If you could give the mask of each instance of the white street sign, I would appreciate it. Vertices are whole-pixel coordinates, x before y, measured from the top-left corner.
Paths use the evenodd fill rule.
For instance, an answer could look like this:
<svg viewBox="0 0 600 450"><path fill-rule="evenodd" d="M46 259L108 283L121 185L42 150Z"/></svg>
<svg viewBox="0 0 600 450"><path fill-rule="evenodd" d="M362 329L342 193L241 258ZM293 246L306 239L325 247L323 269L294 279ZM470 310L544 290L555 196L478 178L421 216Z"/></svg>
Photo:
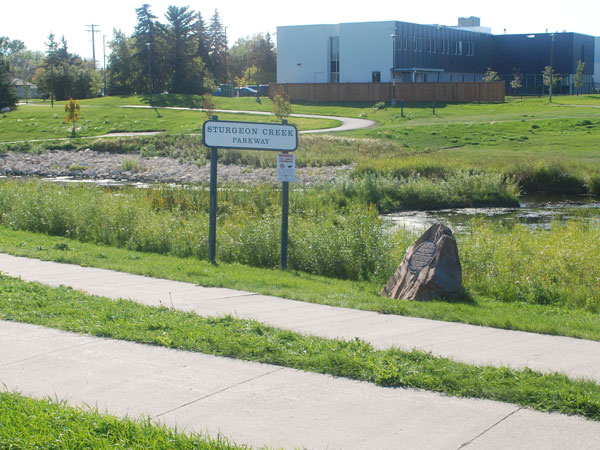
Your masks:
<svg viewBox="0 0 600 450"><path fill-rule="evenodd" d="M278 181L285 182L296 182L296 174L295 155L287 153L278 153L277 158L277 165Z"/></svg>
<svg viewBox="0 0 600 450"><path fill-rule="evenodd" d="M208 147L219 148L261 150L290 151L296 150L298 143L298 134L295 126L286 124L274 124L262 123L209 120L203 123L203 144Z"/></svg>

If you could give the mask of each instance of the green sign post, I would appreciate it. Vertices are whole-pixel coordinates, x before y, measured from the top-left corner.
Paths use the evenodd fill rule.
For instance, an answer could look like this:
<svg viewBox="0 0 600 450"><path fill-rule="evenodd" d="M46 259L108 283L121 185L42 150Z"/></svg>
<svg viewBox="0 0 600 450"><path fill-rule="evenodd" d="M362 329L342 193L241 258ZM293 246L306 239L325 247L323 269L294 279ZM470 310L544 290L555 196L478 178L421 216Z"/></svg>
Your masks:
<svg viewBox="0 0 600 450"><path fill-rule="evenodd" d="M233 149L260 150L283 151L285 155L296 150L298 143L298 135L296 127L288 124L285 120L280 124L247 122L219 121L217 116L213 116L211 120L205 121L203 125L203 144L211 149L210 182L209 237L209 260L216 265L216 225L217 203L217 170L218 148ZM283 158L284 167L278 168L279 177L282 182L282 214L281 237L280 269L285 269L287 264L288 223L289 205L289 181L295 181L295 166L291 168L289 158ZM283 156L279 155L278 162ZM294 176L291 175L293 169Z"/></svg>

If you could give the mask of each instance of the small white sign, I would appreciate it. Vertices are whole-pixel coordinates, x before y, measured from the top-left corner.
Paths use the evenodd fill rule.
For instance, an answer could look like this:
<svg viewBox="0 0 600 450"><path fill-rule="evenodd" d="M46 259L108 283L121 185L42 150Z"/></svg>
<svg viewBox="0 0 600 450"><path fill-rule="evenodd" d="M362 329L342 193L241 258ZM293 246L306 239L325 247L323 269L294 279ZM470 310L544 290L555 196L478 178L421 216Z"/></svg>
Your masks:
<svg viewBox="0 0 600 450"><path fill-rule="evenodd" d="M203 123L203 144L208 147L219 148L261 150L290 151L296 150L298 143L298 134L295 126L287 124L277 124L210 120Z"/></svg>
<svg viewBox="0 0 600 450"><path fill-rule="evenodd" d="M278 181L285 182L296 182L296 174L295 155L290 153L278 153L277 158L277 165Z"/></svg>

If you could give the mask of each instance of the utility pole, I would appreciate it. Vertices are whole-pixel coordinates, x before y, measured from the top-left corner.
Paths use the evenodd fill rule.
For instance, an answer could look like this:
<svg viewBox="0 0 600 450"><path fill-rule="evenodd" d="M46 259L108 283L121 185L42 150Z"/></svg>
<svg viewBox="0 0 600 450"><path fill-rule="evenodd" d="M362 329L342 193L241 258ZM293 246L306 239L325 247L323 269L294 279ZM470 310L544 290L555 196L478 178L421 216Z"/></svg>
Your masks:
<svg viewBox="0 0 600 450"><path fill-rule="evenodd" d="M91 28L85 31L91 32L92 38L92 46L93 54L94 68L96 63L95 48L95 33L100 33L100 30L94 28L100 26L96 24L85 25Z"/></svg>
<svg viewBox="0 0 600 450"><path fill-rule="evenodd" d="M106 35L103 35L103 73L104 89L104 93L103 97L107 95L107 90L106 71L106 58L105 45L105 41Z"/></svg>

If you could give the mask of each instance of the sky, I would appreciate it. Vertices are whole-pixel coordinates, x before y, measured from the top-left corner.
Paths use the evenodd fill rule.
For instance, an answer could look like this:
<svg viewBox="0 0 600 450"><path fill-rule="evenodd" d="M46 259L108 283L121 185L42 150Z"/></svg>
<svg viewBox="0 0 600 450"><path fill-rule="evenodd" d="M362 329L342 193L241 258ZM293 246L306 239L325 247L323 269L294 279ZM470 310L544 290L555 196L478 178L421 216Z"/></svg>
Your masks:
<svg viewBox="0 0 600 450"><path fill-rule="evenodd" d="M579 0L573 3L538 2L523 0L505 0L501 2L478 0L463 0L456 2L445 0L411 1L403 0L381 0L377 2L312 0L290 1L261 0L256 2L221 0L206 0L202 2L192 2L184 0L104 0L92 2L87 0L30 0L22 4L15 0L0 0L0 35L24 41L28 49L44 51L48 33L53 32L59 40L64 34L70 52L92 59L92 40L89 25L94 24L100 32L95 34L96 59L101 63L103 54L103 35L108 44L115 28L131 36L136 22L135 9L146 3L151 4L151 9L161 22L166 22L164 15L169 5L186 6L201 13L207 25L216 8L227 31L230 47L238 39L258 33L270 32L275 43L277 26L292 25L394 20L426 24L457 25L458 17L480 16L482 26L491 28L493 34L510 34L567 31L600 36L600 0Z"/></svg>

